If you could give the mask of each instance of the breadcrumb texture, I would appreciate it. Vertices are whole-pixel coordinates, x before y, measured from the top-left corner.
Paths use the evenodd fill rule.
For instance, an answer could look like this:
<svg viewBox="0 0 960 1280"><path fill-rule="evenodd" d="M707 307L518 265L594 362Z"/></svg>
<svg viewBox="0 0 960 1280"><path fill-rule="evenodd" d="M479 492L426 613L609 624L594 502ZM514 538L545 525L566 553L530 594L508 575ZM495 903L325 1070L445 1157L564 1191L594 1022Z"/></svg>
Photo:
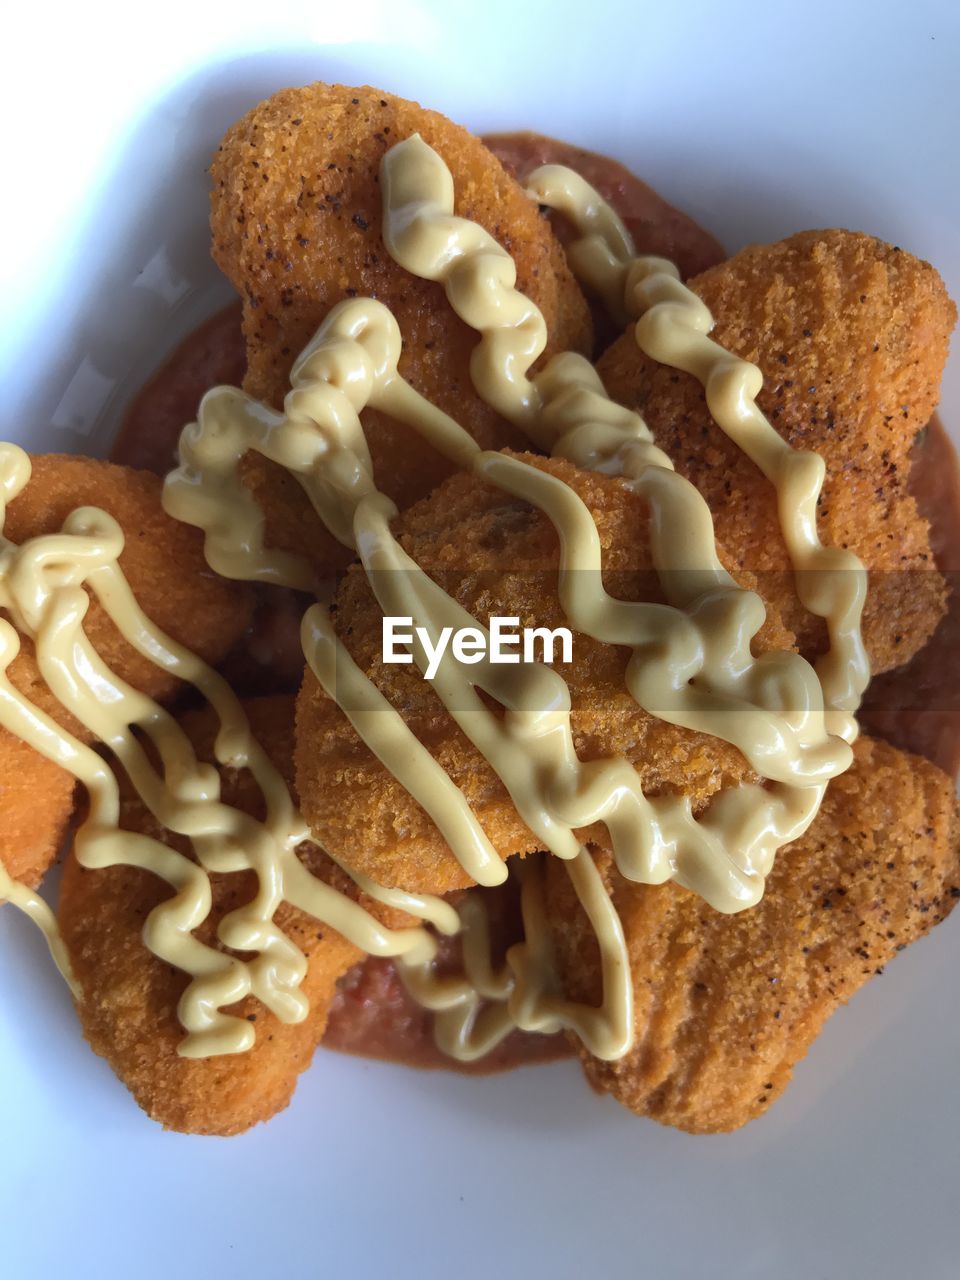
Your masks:
<svg viewBox="0 0 960 1280"><path fill-rule="evenodd" d="M92 1049L105 1058L145 1112L166 1128L188 1133L230 1135L242 1132L286 1107L323 1034L338 978L363 956L361 951L332 929L284 903L275 919L310 961L302 989L312 1005L306 1021L285 1026L253 996L226 1010L256 1022L257 1043L249 1053L193 1060L176 1055L183 1033L175 1012L188 978L147 950L140 936L148 913L172 893L165 882L143 870L127 867L86 870L71 853L65 866L59 909L61 928L82 993L77 1010ZM245 704L256 737L286 778L292 776L293 698L263 698ZM211 915L195 936L214 944L218 920L255 896L257 878L251 873L211 876L214 900ZM123 797L121 826L150 835L187 854L189 844L160 827L129 787ZM224 801L262 818L262 797L248 772L221 768ZM316 847L307 843L298 852L311 871L341 890L359 897L351 880ZM213 713L195 712L184 715L183 725L202 758L211 759L215 724ZM395 925L397 913L385 912L380 918Z"/></svg>
<svg viewBox="0 0 960 1280"><path fill-rule="evenodd" d="M942 770L878 740L859 739L853 767L830 784L823 807L807 834L780 852L760 905L737 915L718 914L691 893L672 884L654 887L626 882L604 853L597 859L624 926L632 970L636 1041L627 1057L607 1064L580 1050L588 1081L636 1113L694 1133L731 1131L768 1111L828 1018L903 949L946 917L960 896L960 828L954 783ZM548 906L560 966L570 996L598 1002L601 986L597 946L561 865L551 859L548 874Z"/></svg>
<svg viewBox="0 0 960 1280"><path fill-rule="evenodd" d="M7 508L3 533L15 543L59 531L67 515L86 504L104 509L118 521L127 539L119 562L142 609L158 626L213 664L223 657L241 636L252 612L250 591L215 575L204 563L201 534L165 515L160 503L161 481L154 475L92 459L61 455L34 455L30 483ZM74 782L72 776L5 731L0 729L0 859L11 875L35 887L54 860L64 838L73 808ZM179 682L143 657L123 639L98 602L92 599L84 625L92 644L108 666L135 687L160 700L171 698ZM64 710L43 681L29 640L21 639L21 651L8 667L8 677L18 690L75 735L89 742L91 735Z"/></svg>
<svg viewBox="0 0 960 1280"><path fill-rule="evenodd" d="M118 561L142 610L158 627L209 663L216 664L243 634L252 614L252 594L246 586L226 580L209 569L203 555L203 537L199 531L168 516L161 507L162 480L150 473L80 456L32 455L32 480L7 509L4 532L14 543L59 531L68 515L81 506L96 506L108 512L121 526L126 541ZM121 635L93 595L83 626L91 643L106 664L132 686L158 700L168 699L181 687L176 679L137 652ZM27 642L8 670L16 687L63 724L69 719L41 679L31 648ZM70 726L83 734L74 721Z"/></svg>
<svg viewBox="0 0 960 1280"><path fill-rule="evenodd" d="M45 873L55 861L68 829L74 806L75 781L72 775L47 759L7 730L0 728L0 863L12 878L35 888L39 885Z"/></svg>
<svg viewBox="0 0 960 1280"><path fill-rule="evenodd" d="M387 305L397 318L405 346L399 369L413 386L453 416L484 448L523 444L523 437L477 397L469 376L469 359L479 337L452 312L441 286L411 276L393 261L383 243L379 165L386 150L416 132L441 155L454 176L456 213L481 224L514 257L518 288L542 309L550 334L546 356L567 348L590 354L592 338L589 310L547 220L480 140L440 115L375 88L318 84L281 91L257 106L228 131L211 165L213 257L243 297L243 327L248 363L244 387L253 396L280 408L293 361L333 306L347 297L370 296ZM324 531L295 480L258 456L247 457L246 481L266 512L268 545L311 555L322 569L346 563L350 556ZM403 508L430 492L452 469L407 427L370 410L361 415L380 486Z"/></svg>
<svg viewBox="0 0 960 1280"><path fill-rule="evenodd" d="M335 857L385 883L411 890L443 893L471 883L430 817L368 749L307 668L298 702L296 764L302 810L317 837ZM567 624L557 596L559 545L556 531L543 513L470 475L458 475L402 516L395 526L399 541L424 571L485 625L492 615L519 617L521 626L555 627ZM570 687L574 743L583 761L622 754L636 767L646 793L685 792L697 808L719 789L754 775L737 749L718 739L673 726L640 709L623 683L630 650L574 635L572 664L557 667ZM354 660L404 718L408 727L460 788L495 848L504 857L540 848L493 769L452 720L434 690L414 666L382 662L382 613L359 564L348 572L338 591L334 618L337 632ZM569 463L526 454L523 460L567 483L582 498L599 530L606 590L621 599L662 600L649 551L649 515L645 502L618 478L581 471ZM790 648L793 639L772 610L758 640L758 649ZM606 830L595 826L586 835L602 843Z"/></svg>
<svg viewBox="0 0 960 1280"><path fill-rule="evenodd" d="M930 551L929 528L908 491L909 447L934 410L956 310L933 266L867 235L840 230L806 231L776 244L752 246L689 282L715 317L714 339L727 349L760 366L765 380L757 402L774 426L795 448L818 451L828 468L818 515L823 542L853 549L870 569L870 590L862 624L875 673L903 664L918 651L932 634L945 609L945 585ZM804 613L785 570L789 563L780 531L773 490L750 461L712 422L700 384L692 377L655 363L639 352L631 329L599 360L599 370L611 397L641 412L680 472L700 487L713 511L719 540L742 549L742 563L766 577L766 596L775 598L805 653L818 654L826 646L824 624Z"/></svg>

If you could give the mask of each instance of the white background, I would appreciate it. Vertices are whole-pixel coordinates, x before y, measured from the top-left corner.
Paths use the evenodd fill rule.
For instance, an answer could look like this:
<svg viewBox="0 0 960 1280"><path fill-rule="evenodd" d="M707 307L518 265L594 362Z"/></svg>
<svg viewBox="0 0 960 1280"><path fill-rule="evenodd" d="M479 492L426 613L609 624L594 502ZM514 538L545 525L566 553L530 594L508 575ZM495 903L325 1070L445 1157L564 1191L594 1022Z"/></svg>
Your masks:
<svg viewBox="0 0 960 1280"><path fill-rule="evenodd" d="M959 8L948 0L904 3L526 3L202 3L143 6L29 4L4 17L0 231L0 433L40 448L103 450L125 395L187 328L225 295L207 258L204 164L229 121L274 88L315 78L371 83L415 97L475 128L534 127L617 155L734 248L812 226L842 225L874 232L934 261L960 297ZM478 1082L320 1056L288 1112L260 1131L230 1141L181 1138L155 1129L81 1040L71 1007L30 929L6 910L0 914L0 1264L10 1276L393 1276L586 1275L840 1277L957 1276L953 1233L960 1167L960 1118L956 1103L958 922L903 956L834 1020L770 1115L734 1136L695 1139L640 1121L589 1094L571 1063ZM960 425L960 372L954 360L944 391L945 418Z"/></svg>

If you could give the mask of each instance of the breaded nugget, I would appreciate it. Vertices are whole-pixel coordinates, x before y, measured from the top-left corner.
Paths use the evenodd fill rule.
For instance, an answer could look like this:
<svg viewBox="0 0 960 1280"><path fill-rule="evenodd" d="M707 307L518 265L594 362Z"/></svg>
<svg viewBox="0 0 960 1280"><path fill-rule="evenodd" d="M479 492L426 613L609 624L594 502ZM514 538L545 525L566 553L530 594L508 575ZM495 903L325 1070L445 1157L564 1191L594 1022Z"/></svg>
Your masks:
<svg viewBox="0 0 960 1280"><path fill-rule="evenodd" d="M119 562L143 611L162 630L209 662L216 663L242 635L252 612L252 594L246 587L219 577L205 565L202 533L169 517L161 508L161 481L153 474L87 458L62 455L32 456L33 475L22 493L8 506L4 534L17 544L37 535L58 532L67 516L76 508L88 505L104 509L118 521L126 538ZM179 682L133 649L121 636L96 600L92 600L84 625L91 642L107 665L133 686L157 699L170 698ZM13 685L58 721L83 737L90 736L68 717L42 681L30 644L26 642L8 669Z"/></svg>
<svg viewBox="0 0 960 1280"><path fill-rule="evenodd" d="M248 590L218 577L207 568L202 553L202 535L165 515L160 504L160 481L152 475L82 457L44 455L32 457L32 477L24 490L7 508L3 533L15 543L59 530L68 514L78 507L90 504L105 509L119 521L127 540L119 561L142 608L160 627L210 661L217 661L241 636L252 611ZM0 859L13 877L35 886L57 856L73 809L74 779L12 735L0 729ZM84 621L89 638L109 666L136 687L158 698L170 697L178 682L137 653L120 635L95 599ZM14 687L74 734L88 741L91 735L59 705L41 677L30 642L23 637L21 650L7 670Z"/></svg>
<svg viewBox="0 0 960 1280"><path fill-rule="evenodd" d="M283 903L275 919L311 962L302 987L312 1006L305 1022L286 1026L251 996L227 1011L256 1020L257 1042L249 1053L203 1059L184 1059L175 1052L184 1035L175 1010L188 978L146 950L140 935L148 912L172 892L163 880L129 866L86 871L71 854L66 865L60 899L60 924L82 994L77 1008L87 1038L94 1050L108 1061L142 1108L165 1127L184 1132L226 1135L242 1132L286 1107L321 1038L338 978L363 955L358 948L307 914ZM292 774L293 699L265 697L245 704L255 735L287 778ZM205 943L214 943L218 920L253 897L257 882L252 873L211 876L215 904L210 918L196 933ZM249 773L222 769L224 800L260 818L262 799ZM186 853L188 842L164 832L131 791L123 804L121 826L151 835ZM305 845L300 854L311 870L339 889L358 896L350 879L314 846ZM214 727L212 713L190 713L182 722L201 755L210 758Z"/></svg>
<svg viewBox="0 0 960 1280"><path fill-rule="evenodd" d="M229 130L211 165L213 257L244 298L243 322L248 364L244 389L278 408L287 392L291 364L332 307L346 297L371 296L389 306L398 320L405 347L399 370L416 388L457 419L484 448L523 444L523 437L487 406L473 390L468 363L479 336L452 312L441 285L411 277L392 260L383 243L379 165L386 150L417 132L442 156L454 176L457 214L477 221L515 258L519 288L542 309L549 332L548 354L568 348L590 353L591 337L588 308L546 219L480 140L438 114L379 90L319 84L279 92L253 110ZM247 459L246 480L268 515L267 544L311 555L324 570L351 558L324 532L295 479L253 455ZM362 416L379 483L402 509L431 491L452 469L409 429L371 410Z"/></svg>
<svg viewBox="0 0 960 1280"><path fill-rule="evenodd" d="M358 737L343 713L307 669L298 702L296 766L302 811L319 839L338 858L381 882L412 890L443 893L471 883L431 819ZM485 625L491 616L520 617L520 625L552 628L568 623L557 598L559 546L556 530L543 513L470 475L458 475L403 515L396 524L398 540L424 571ZM572 663L558 668L571 689L574 742L583 761L621 754L635 764L646 791L683 790L697 807L718 789L753 774L738 750L722 741L666 723L640 709L626 689L625 672L630 651L575 634ZM522 821L493 768L450 718L434 690L414 666L382 663L382 614L361 567L354 566L339 587L334 618L337 632L357 664L402 714L408 727L460 788L494 846L503 857L542 847ZM650 561L648 512L645 502L618 478L581 471L565 461L522 455L531 464L566 481L586 503L597 525L608 592L625 599L663 600ZM793 638L772 613L759 639L759 648L790 648Z"/></svg>
<svg viewBox="0 0 960 1280"><path fill-rule="evenodd" d="M73 776L41 755L6 729L0 728L0 862L12 878L35 888L56 859L66 833L73 810L75 785Z"/></svg>
<svg viewBox="0 0 960 1280"><path fill-rule="evenodd" d="M960 825L953 781L934 766L878 740L859 739L853 768L830 784L822 810L807 834L780 852L760 905L736 915L722 915L674 883L654 887L625 882L605 854L597 859L624 926L632 970L636 1043L619 1062L603 1063L580 1049L589 1083L637 1113L694 1133L729 1131L764 1113L785 1087L827 1018L899 952L947 916L960 895ZM548 871L548 905L559 963L570 996L590 1002L599 1000L600 982L596 943L563 870L553 859Z"/></svg>
<svg viewBox="0 0 960 1280"><path fill-rule="evenodd" d="M871 572L871 586L864 617L864 635L875 672L902 664L926 642L944 611L944 582L932 563L928 528L907 488L909 448L935 407L956 310L934 268L906 253L865 235L831 229L805 232L773 245L752 246L689 282L716 318L715 339L732 352L759 365L765 377L758 403L778 431L796 447L820 452L828 468L819 513L823 541L855 550ZM598 368L612 398L640 411L679 470L699 487L713 511L719 538L746 567L770 574L766 592L776 597L805 654L821 652L826 639L822 622L806 616L782 572L788 564L771 485L712 421L698 380L647 359L638 349L631 329L601 358Z"/></svg>

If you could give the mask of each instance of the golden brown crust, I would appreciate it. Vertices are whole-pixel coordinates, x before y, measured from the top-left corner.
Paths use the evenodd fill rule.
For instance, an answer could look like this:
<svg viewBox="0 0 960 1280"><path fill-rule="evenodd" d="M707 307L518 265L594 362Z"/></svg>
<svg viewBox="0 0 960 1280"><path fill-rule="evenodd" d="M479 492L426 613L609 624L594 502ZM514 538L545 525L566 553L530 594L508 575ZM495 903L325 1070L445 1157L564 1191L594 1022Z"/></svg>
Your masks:
<svg viewBox="0 0 960 1280"><path fill-rule="evenodd" d="M323 845L376 879L408 889L442 893L471 883L432 821L355 734L349 722L308 670L298 701L296 765L303 813ZM544 514L469 475L458 475L402 516L395 527L401 543L428 575L485 624L491 615L519 616L522 626L566 626L556 593L559 546L555 530ZM572 664L559 668L570 687L575 745L584 761L621 753L635 765L647 791L683 790L697 807L719 788L752 774L738 751L724 742L667 724L639 708L623 683L630 650L577 635L574 640ZM382 663L381 613L360 566L350 569L337 595L336 629L356 662L401 713L407 725L462 790L494 846L504 857L541 847L520 818L494 770L457 727L415 667ZM642 499L616 478L581 471L565 461L522 455L531 464L563 479L582 497L595 521L602 546L606 589L625 599L662 599L649 557L647 509ZM772 612L759 639L760 648L790 648L793 639ZM592 837L602 841L604 832L591 829Z"/></svg>
<svg viewBox="0 0 960 1280"><path fill-rule="evenodd" d="M960 823L953 781L936 767L880 741L863 738L856 744L854 766L830 785L822 810L807 834L780 853L760 905L735 916L719 915L691 893L672 884L654 887L625 882L604 854L598 858L624 927L630 956L635 1005L636 1044L621 1062L604 1063L580 1052L589 1081L635 1112L694 1133L729 1131L764 1113L783 1089L828 1017L901 950L944 918L960 896ZM560 963L569 993L577 999L598 1000L600 985L596 948L561 867L551 863L548 875L549 906Z"/></svg>
<svg viewBox="0 0 960 1280"><path fill-rule="evenodd" d="M279 407L286 392L290 365L332 307L349 296L372 296L390 307L398 320L405 347L399 368L415 387L455 417L485 449L524 443L522 436L480 400L473 390L467 365L478 335L454 315L439 285L417 279L397 266L384 248L378 169L387 148L416 132L441 154L454 176L457 214L476 220L510 252L517 266L518 287L544 311L550 337L548 353L567 349L591 351L589 310L546 219L478 139L433 111L376 89L315 84L282 91L256 107L229 130L212 164L212 225L215 260L243 296L248 371L243 385L250 394ZM268 543L312 555L325 569L350 559L323 531L298 485L253 455L246 462L246 480L268 511ZM362 416L379 483L402 509L425 495L452 470L408 429L369 410Z"/></svg>
<svg viewBox="0 0 960 1280"><path fill-rule="evenodd" d="M118 520L125 534L125 546L119 561L143 610L158 626L212 663L218 661L240 638L252 612L250 591L214 575L204 563L201 534L165 515L160 502L161 481L154 475L92 459L61 455L32 456L32 476L26 488L7 508L3 532L14 542L59 531L66 517L79 506L92 505L105 509ZM11 875L35 887L56 857L73 811L74 778L11 735L0 730L0 859ZM177 682L126 644L101 606L93 599L84 625L91 642L108 666L137 688L156 698L167 699L177 690ZM62 708L43 681L30 642L21 637L21 651L8 667L9 679L18 690L76 736L88 742L92 735Z"/></svg>
<svg viewBox="0 0 960 1280"><path fill-rule="evenodd" d="M183 1036L175 1008L188 978L151 954L142 943L141 931L148 912L171 893L167 885L147 872L125 866L93 871L82 868L72 853L66 862L60 900L60 924L82 994L78 1010L86 1037L96 1052L104 1056L144 1110L165 1127L184 1132L223 1135L240 1133L287 1106L300 1073L308 1066L322 1035L338 978L363 955L358 948L305 913L283 904L276 920L310 960L303 988L312 1006L305 1022L286 1026L251 996L228 1011L256 1020L257 1041L250 1053L199 1060L180 1058L175 1051ZM287 778L292 771L293 699L264 697L245 704L255 735ZM251 873L213 877L214 911L196 936L213 944L218 920L251 898L257 884ZM128 789L122 807L122 827L151 834L185 853L189 847L160 827ZM222 769L224 800L259 817L260 796L248 773ZM301 855L314 872L340 889L357 894L348 878L314 846L303 846ZM182 722L201 754L209 758L214 722L210 713L189 713Z"/></svg>
<svg viewBox="0 0 960 1280"><path fill-rule="evenodd" d="M153 474L89 458L63 455L34 455L31 481L7 509L4 531L13 542L59 531L68 514L86 504L104 509L119 522L126 540L118 561L142 610L158 627L210 663L216 664L241 637L252 613L252 594L246 587L217 576L205 563L201 532L169 517L161 508L162 481ZM111 669L142 692L163 701L177 691L178 681L132 648L121 636L96 600L92 600L84 625L93 646ZM59 721L89 738L63 711L42 682L30 645L26 643L8 670L14 685Z"/></svg>
<svg viewBox="0 0 960 1280"><path fill-rule="evenodd" d="M35 888L56 859L66 834L74 806L75 783L72 775L44 757L14 735L0 727L0 863L12 878Z"/></svg>
<svg viewBox="0 0 960 1280"><path fill-rule="evenodd" d="M864 234L833 230L804 232L774 245L752 246L689 282L717 320L713 335L722 346L760 366L766 381L757 402L775 426L795 447L818 451L828 469L819 512L823 541L855 549L871 571L871 587L864 619L864 636L876 672L904 663L924 644L944 612L945 590L930 553L929 530L907 489L909 448L935 407L956 311L937 272L928 264ZM719 539L748 567L772 574L765 593L777 601L806 654L822 651L825 633L818 621L805 616L787 579L775 573L788 565L771 488L750 461L711 421L699 382L642 356L630 330L602 357L598 367L610 395L642 413L680 472L700 487L713 511Z"/></svg>

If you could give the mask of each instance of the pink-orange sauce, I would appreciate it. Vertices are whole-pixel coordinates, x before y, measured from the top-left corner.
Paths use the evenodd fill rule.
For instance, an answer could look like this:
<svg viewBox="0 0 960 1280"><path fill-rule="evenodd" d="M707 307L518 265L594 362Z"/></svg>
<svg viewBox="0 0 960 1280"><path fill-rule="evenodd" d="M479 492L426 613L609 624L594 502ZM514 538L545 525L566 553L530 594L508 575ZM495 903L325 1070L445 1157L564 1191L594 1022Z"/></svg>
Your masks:
<svg viewBox="0 0 960 1280"><path fill-rule="evenodd" d="M431 1016L407 994L391 961L371 958L356 966L342 981L332 1007L324 1041L325 1047L424 1068L451 1069L476 1074L489 1074L570 1055L572 1049L564 1035L546 1036L515 1031L490 1053L476 1063L454 1063L436 1047L433 1038ZM493 961L501 964L507 947L521 936L518 885L513 877L500 887L483 890L490 924ZM460 940L443 938L437 963L440 972L454 972L460 965Z"/></svg>

